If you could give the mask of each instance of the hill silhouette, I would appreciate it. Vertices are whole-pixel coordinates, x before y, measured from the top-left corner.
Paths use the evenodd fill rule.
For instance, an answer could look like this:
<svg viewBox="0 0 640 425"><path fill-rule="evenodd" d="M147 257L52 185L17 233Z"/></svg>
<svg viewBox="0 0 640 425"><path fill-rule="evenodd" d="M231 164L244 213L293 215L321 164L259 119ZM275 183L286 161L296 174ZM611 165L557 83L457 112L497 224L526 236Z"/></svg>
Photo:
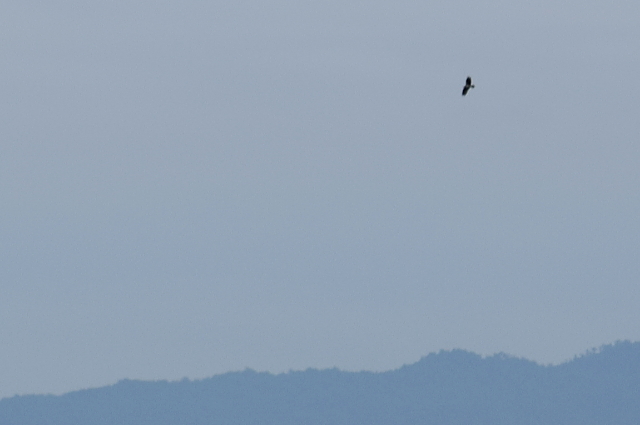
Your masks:
<svg viewBox="0 0 640 425"><path fill-rule="evenodd" d="M640 344L626 341L604 346L557 366L547 366L501 354L485 358L464 350L443 351L426 356L416 363L388 372L346 372L335 369L292 372L276 375L248 370L220 375L198 381L156 382L124 380L107 387L78 391L59 396L45 395L17 396L0 400L0 425L148 425L275 424L398 425L421 424L458 425L545 424L579 425L598 424L640 424Z"/></svg>

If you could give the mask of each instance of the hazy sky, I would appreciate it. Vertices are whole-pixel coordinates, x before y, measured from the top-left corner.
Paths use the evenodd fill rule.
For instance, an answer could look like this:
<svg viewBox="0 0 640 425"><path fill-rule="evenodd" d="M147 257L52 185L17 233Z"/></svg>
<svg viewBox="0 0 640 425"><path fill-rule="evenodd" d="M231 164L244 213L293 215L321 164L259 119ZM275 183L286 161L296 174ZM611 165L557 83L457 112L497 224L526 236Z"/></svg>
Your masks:
<svg viewBox="0 0 640 425"><path fill-rule="evenodd" d="M200 378L246 367L274 372L335 366L347 370L389 370L441 349L462 348L485 354L504 352L545 363L564 361L588 349L620 339L640 340L640 4L636 1L396 1L216 0L146 1L7 0L0 16L0 397L29 393L55 393L110 384L122 378L161 379ZM464 99L460 94L468 74L477 86Z"/></svg>

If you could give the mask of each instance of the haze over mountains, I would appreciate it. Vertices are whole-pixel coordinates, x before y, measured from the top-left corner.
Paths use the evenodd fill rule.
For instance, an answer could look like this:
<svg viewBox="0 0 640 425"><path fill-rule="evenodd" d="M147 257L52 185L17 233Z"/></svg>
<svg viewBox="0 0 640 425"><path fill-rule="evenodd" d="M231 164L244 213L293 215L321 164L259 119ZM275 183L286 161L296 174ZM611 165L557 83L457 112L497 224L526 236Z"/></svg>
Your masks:
<svg viewBox="0 0 640 425"><path fill-rule="evenodd" d="M306 368L387 371L441 349L464 348L485 356L502 351L545 364L557 364L588 348L619 340L640 341L640 143L640 24L640 2L570 1L274 0L156 1L6 0L0 14L0 100L0 399L18 394L62 394L82 388L99 388L125 377L138 380L204 378L249 367L274 374ZM461 88L469 75L476 87L463 98Z"/></svg>
<svg viewBox="0 0 640 425"><path fill-rule="evenodd" d="M462 350L444 351L426 356L416 363L383 373L363 372L345 372L335 369L292 372L275 375L248 370L220 375L198 381L154 382L123 380L112 386L69 393L61 396L43 395L21 396L0 400L0 424L23 425L81 425L258 424L381 424L437 424L442 425L465 424L561 424L565 425L612 424L640 424L640 344L627 341L605 346L560 365L548 366L502 354L486 357Z"/></svg>

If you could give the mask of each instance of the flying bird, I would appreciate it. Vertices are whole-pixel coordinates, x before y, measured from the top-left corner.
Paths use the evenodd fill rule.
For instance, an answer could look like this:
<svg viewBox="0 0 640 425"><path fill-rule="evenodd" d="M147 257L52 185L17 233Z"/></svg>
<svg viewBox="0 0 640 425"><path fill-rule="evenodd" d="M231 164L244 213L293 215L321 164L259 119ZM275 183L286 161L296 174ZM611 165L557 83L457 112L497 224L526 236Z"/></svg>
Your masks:
<svg viewBox="0 0 640 425"><path fill-rule="evenodd" d="M470 76L468 76L466 80L466 83L463 89L462 94L464 96L466 95L470 88L474 88L476 86L472 84L472 80Z"/></svg>

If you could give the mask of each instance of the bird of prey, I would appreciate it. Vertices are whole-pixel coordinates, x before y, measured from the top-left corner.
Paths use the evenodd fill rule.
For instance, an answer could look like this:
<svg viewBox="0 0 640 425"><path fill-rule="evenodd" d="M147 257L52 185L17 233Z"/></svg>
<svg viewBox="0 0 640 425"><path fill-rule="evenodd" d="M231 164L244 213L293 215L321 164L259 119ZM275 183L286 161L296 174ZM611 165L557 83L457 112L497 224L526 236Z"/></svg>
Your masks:
<svg viewBox="0 0 640 425"><path fill-rule="evenodd" d="M463 89L462 94L464 96L466 95L470 88L474 88L476 86L472 84L472 80L470 76L468 76L466 80L466 83Z"/></svg>

